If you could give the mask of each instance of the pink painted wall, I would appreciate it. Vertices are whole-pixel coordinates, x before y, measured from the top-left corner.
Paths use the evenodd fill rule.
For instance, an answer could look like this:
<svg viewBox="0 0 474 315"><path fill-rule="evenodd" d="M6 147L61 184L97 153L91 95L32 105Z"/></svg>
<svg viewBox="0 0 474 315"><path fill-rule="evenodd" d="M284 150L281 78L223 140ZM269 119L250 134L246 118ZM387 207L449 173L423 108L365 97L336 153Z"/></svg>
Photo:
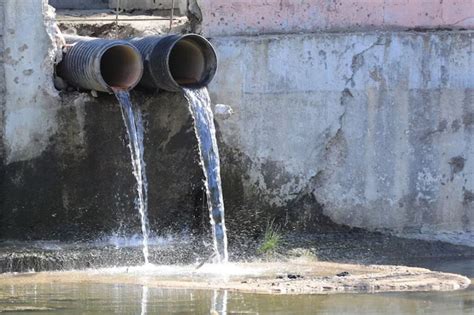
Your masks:
<svg viewBox="0 0 474 315"><path fill-rule="evenodd" d="M203 16L203 33L208 36L251 34L291 33L304 32L350 30L392 29L423 28L434 28L441 27L474 29L474 0L331 0L198 0Z"/></svg>

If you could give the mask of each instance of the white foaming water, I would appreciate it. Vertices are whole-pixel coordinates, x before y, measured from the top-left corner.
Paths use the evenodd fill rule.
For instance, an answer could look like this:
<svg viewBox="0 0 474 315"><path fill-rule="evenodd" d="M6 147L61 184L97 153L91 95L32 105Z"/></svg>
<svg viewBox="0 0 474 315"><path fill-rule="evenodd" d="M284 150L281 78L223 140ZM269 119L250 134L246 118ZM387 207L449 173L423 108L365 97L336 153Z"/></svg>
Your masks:
<svg viewBox="0 0 474 315"><path fill-rule="evenodd" d="M156 265L152 264L135 266L129 266L93 269L88 270L87 272L93 274L108 275L127 274L133 276L171 277L184 277L188 278L203 277L210 277L223 278L230 277L253 276L258 276L264 274L267 270L254 265L250 265L235 263L223 263L219 264L207 264L198 269L197 270L195 265Z"/></svg>
<svg viewBox="0 0 474 315"><path fill-rule="evenodd" d="M221 184L219 155L216 137L216 133L210 99L207 88L203 88L195 89L183 88L184 95L188 102L190 111L194 119L195 133L198 141L201 161L206 180L206 185L207 201L210 214L210 219L212 228L214 245L214 250L216 254L217 262L228 262L227 237L224 216L224 205Z"/></svg>
<svg viewBox="0 0 474 315"><path fill-rule="evenodd" d="M100 239L93 242L92 244L96 246L104 246L111 245L117 248L122 248L143 246L143 239L142 235L134 235L128 236L112 235L103 237ZM152 236L149 231L148 238L148 246L156 246L165 247L179 243L184 244L188 243L192 240L188 235L170 234L162 236ZM85 244L86 247L88 244Z"/></svg>
<svg viewBox="0 0 474 315"><path fill-rule="evenodd" d="M144 131L140 110L133 108L128 91L120 90L114 90L115 95L121 106L122 117L126 126L127 133L129 137L129 145L133 170L133 174L137 183L137 198L135 204L140 214L141 222L141 228L143 236L143 252L145 264L149 264L149 256L148 243L149 235L148 228L147 207L148 203L147 196L147 186L148 186L145 169L143 137Z"/></svg>

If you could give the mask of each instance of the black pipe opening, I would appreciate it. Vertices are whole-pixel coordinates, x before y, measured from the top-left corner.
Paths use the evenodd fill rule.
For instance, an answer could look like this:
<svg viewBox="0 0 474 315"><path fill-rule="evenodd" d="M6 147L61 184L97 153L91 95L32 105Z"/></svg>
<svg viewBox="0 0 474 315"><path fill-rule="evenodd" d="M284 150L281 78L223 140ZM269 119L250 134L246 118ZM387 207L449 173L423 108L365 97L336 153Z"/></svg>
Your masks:
<svg viewBox="0 0 474 315"><path fill-rule="evenodd" d="M186 87L200 87L205 86L211 81L215 74L217 65L217 60L215 52L212 46L207 40L200 36L190 34L192 35L185 35L176 42L171 49L168 59L168 65L170 73L173 79L179 86Z"/></svg>
<svg viewBox="0 0 474 315"><path fill-rule="evenodd" d="M104 52L100 59L100 72L105 83L110 87L114 88L127 89L136 84L140 80L142 73L142 61L139 55L133 47L122 45L117 45L109 48Z"/></svg>

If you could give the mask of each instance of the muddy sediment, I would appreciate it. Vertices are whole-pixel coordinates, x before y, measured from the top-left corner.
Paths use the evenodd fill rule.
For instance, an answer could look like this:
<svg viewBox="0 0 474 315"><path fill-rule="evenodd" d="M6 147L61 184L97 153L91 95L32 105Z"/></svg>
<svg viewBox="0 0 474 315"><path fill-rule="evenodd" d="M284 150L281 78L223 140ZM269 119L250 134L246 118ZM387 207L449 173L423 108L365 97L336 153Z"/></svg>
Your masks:
<svg viewBox="0 0 474 315"><path fill-rule="evenodd" d="M197 270L195 266L151 266L127 267L96 270L43 273L7 274L0 276L0 286L53 283L58 284L65 283L124 284L145 285L149 287L195 289L220 289L239 292L273 294L319 294L353 292L370 292L435 291L449 291L467 288L471 283L470 279L460 275L430 271L429 269L397 266L343 264L324 262L318 262L301 259L291 261L287 263L244 263L220 265L209 265Z"/></svg>

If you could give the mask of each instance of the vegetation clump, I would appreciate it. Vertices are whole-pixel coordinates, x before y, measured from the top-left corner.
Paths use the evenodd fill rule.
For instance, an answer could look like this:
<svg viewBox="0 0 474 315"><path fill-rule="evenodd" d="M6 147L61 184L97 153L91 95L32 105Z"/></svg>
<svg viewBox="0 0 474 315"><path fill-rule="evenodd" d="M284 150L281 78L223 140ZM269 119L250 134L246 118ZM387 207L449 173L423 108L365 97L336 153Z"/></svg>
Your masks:
<svg viewBox="0 0 474 315"><path fill-rule="evenodd" d="M258 253L263 254L270 254L275 253L278 248L282 245L283 236L282 235L280 226L274 222L274 219L267 223L264 236L262 243L258 249Z"/></svg>

